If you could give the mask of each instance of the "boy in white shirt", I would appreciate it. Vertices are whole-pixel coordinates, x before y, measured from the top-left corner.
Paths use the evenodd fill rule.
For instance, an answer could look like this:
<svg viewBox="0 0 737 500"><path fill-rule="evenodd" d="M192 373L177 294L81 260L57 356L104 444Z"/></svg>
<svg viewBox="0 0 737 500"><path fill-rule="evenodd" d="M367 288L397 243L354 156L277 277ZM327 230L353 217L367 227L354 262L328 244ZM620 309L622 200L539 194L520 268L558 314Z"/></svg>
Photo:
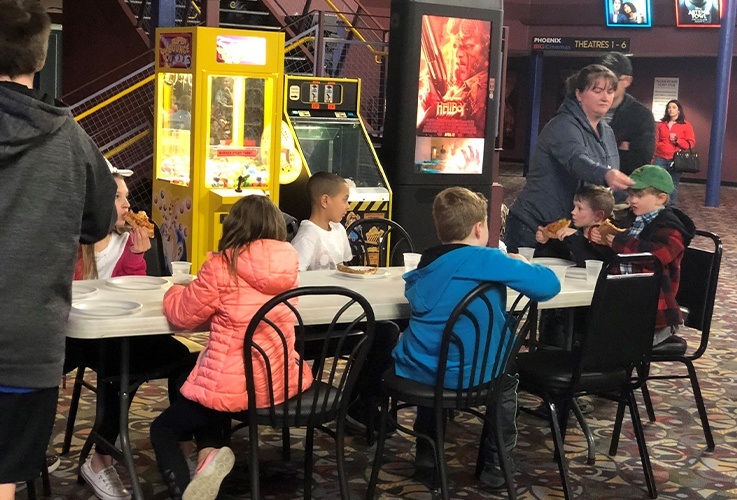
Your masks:
<svg viewBox="0 0 737 500"><path fill-rule="evenodd" d="M307 190L311 205L311 214L309 219L301 222L300 227L292 242L299 255L299 271L327 269L336 269L337 265L352 259L352 253L346 231L341 221L348 210L349 187L346 181L336 174L325 172L317 172L307 181Z"/></svg>
<svg viewBox="0 0 737 500"><path fill-rule="evenodd" d="M337 265L352 260L353 256L345 228L341 222L348 210L349 185L344 179L335 174L326 172L317 172L307 181L307 190L311 205L311 214L309 220L302 221L297 234L291 242L299 254L299 271L326 269L336 269ZM363 433L379 424L377 405L382 374L391 364L391 353L399 337L399 327L391 321L376 321L375 326L375 336L365 362L354 387L346 422L351 430Z"/></svg>

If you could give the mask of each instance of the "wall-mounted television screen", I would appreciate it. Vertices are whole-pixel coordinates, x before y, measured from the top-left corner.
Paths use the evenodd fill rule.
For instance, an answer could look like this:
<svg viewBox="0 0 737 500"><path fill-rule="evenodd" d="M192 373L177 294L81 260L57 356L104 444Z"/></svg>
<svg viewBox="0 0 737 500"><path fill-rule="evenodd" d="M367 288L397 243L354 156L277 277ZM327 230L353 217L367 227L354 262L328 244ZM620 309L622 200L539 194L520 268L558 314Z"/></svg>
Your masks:
<svg viewBox="0 0 737 500"><path fill-rule="evenodd" d="M677 27L688 27L719 28L721 22L722 4L722 0L675 0L675 4Z"/></svg>
<svg viewBox="0 0 737 500"><path fill-rule="evenodd" d="M491 21L464 18L422 15L420 63L415 151L415 172L453 174L482 174L486 127L490 53Z"/></svg>
<svg viewBox="0 0 737 500"><path fill-rule="evenodd" d="M628 1L620 0L604 0L606 7L607 20L606 25L612 27L652 27L652 21L651 0L632 0Z"/></svg>

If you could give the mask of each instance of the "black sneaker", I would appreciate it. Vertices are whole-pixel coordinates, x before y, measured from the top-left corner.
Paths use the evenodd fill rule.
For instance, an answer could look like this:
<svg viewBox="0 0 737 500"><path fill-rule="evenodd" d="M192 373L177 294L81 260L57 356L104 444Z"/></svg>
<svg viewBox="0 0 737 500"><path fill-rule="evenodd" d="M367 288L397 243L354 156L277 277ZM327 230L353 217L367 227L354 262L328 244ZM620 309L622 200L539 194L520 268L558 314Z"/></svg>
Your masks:
<svg viewBox="0 0 737 500"><path fill-rule="evenodd" d="M487 461L479 477L479 480L484 487L494 490L505 488L506 481L503 473L498 463L494 460L492 461ZM512 475L514 475L516 468L516 464L513 458L510 456L508 460L511 467Z"/></svg>

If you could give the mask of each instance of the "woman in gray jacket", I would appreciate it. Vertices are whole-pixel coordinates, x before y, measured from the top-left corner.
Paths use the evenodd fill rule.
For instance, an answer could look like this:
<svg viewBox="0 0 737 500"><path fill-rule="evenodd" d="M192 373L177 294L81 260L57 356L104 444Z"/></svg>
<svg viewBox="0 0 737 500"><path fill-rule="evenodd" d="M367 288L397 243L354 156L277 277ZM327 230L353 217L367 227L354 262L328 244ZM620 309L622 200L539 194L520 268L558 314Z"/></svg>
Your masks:
<svg viewBox="0 0 737 500"><path fill-rule="evenodd" d="M628 176L619 171L619 160L616 141L613 131L602 119L611 106L618 81L617 77L606 67L594 63L584 68L567 80L568 92L555 117L546 124L538 139L536 149L531 158L525 185L510 209L506 225L505 242L510 252L517 252L519 247L534 247L536 243L535 236L538 227L568 216L573 208L573 196L580 184L606 185L616 190L624 190L633 183Z"/></svg>

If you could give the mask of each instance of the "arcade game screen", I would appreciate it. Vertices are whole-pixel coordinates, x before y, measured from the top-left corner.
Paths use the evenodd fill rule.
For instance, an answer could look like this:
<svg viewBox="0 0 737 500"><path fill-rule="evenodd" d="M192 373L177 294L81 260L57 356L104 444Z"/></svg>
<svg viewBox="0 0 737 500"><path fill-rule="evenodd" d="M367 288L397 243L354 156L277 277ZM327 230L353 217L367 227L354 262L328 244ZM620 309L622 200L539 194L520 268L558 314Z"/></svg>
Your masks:
<svg viewBox="0 0 737 500"><path fill-rule="evenodd" d="M418 92L415 155L415 171L425 173L458 174L481 174L484 148L488 94L491 21L424 15L422 19L420 64Z"/></svg>

